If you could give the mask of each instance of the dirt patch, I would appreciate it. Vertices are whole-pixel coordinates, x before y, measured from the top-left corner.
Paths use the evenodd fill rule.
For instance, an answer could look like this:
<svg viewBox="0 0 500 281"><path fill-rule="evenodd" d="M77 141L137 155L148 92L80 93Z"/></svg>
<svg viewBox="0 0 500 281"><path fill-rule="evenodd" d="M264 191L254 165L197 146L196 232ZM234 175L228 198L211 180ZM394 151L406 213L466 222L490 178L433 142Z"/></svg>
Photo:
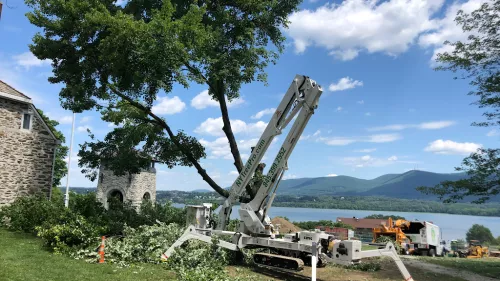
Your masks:
<svg viewBox="0 0 500 281"><path fill-rule="evenodd" d="M274 226L278 226L280 234L294 233L297 232L302 230L296 226L283 218L280 217L276 217L271 220L271 221Z"/></svg>

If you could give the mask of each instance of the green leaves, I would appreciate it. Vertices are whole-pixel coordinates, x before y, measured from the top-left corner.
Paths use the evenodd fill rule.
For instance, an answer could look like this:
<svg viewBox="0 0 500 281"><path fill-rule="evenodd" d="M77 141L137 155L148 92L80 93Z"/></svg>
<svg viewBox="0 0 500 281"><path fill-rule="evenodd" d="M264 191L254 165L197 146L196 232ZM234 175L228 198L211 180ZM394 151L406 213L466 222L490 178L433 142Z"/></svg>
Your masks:
<svg viewBox="0 0 500 281"><path fill-rule="evenodd" d="M472 125L485 127L500 125L500 47L500 34L497 29L500 24L500 1L493 1L489 3L483 3L479 9L469 14L459 11L455 20L457 24L466 32L470 34L466 42L444 42L452 47L454 51L438 54L437 61L442 64L436 69L441 70L449 70L453 72L461 72L464 79L471 79L470 84L477 88L468 94L479 98L474 104L481 108L491 108L483 114L487 121L473 123ZM471 177L457 181L446 181L434 187L420 187L416 189L428 194L436 194L447 203L456 202L467 197L474 197L474 203L483 203L500 193L500 185L499 170L500 158L498 149L481 149L463 160L462 167L456 168L457 171L465 171Z"/></svg>
<svg viewBox="0 0 500 281"><path fill-rule="evenodd" d="M494 243L495 239L492 234L490 230L486 227L482 225L476 224L474 224L468 231L466 234L466 239L469 243L472 240L477 240L481 242L479 243Z"/></svg>
<svg viewBox="0 0 500 281"><path fill-rule="evenodd" d="M455 203L465 198L471 197L475 199L471 202L480 204L486 202L500 193L500 149L488 149L480 148L477 152L473 153L462 161L462 167L455 168L459 172L467 172L468 178L456 181L445 181L433 187L417 187L418 190L426 194L433 194L438 195L440 199L447 203Z"/></svg>
<svg viewBox="0 0 500 281"><path fill-rule="evenodd" d="M94 141L83 144L79 153L82 158L79 164L90 179L94 179L101 160L106 162L117 174L136 173L152 158L172 168L177 165L194 166L203 179L220 194L227 196L226 192L212 180L198 162L205 154L204 149L195 138L189 136L181 130L175 136L164 118L155 115L150 111L160 93L170 93L175 85L188 87L190 82L207 84L211 96L220 101L226 135L238 170L243 166L230 125L225 99L231 100L238 97L241 84L256 81L266 82L264 68L270 63L274 63L283 49L284 38L280 29L286 27L288 15L297 9L300 0L277 1L241 0L231 1L129 0L124 8L117 6L113 0L24 0L34 10L26 15L32 24L42 28L43 32L35 35L30 49L37 58L52 60L53 76L48 79L52 83L62 83L64 86L59 94L63 108L78 113L89 110L100 110L104 121L126 124L108 134L103 141ZM133 153L138 150L142 151L140 156Z"/></svg>

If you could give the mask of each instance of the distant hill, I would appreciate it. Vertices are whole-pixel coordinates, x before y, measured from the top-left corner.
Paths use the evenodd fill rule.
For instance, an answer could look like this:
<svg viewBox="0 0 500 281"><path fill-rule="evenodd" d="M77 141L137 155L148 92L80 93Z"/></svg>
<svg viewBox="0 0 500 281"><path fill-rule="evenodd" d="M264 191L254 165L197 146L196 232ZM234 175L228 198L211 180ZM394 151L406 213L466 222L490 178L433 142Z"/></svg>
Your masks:
<svg viewBox="0 0 500 281"><path fill-rule="evenodd" d="M203 193L213 192L213 190L203 189L195 189L197 190L193 190L192 192Z"/></svg>
<svg viewBox="0 0 500 281"><path fill-rule="evenodd" d="M346 176L326 177L303 179L294 179L282 181L278 190L278 194L287 195L303 195L318 196L323 195L346 196L383 196L399 198L416 199L435 199L435 196L428 196L416 190L417 186L433 186L443 181L450 180L458 180L466 177L465 173L442 174L415 170L400 174L391 174L383 175L374 179L367 180Z"/></svg>
<svg viewBox="0 0 500 281"><path fill-rule="evenodd" d="M455 181L466 177L466 173L455 173L443 174L417 170L413 170L400 174L386 174L369 180L346 176L290 179L282 181L278 190L278 195L307 196L378 196L407 199L417 199L434 200L438 197L431 195L426 195L416 190L417 186L433 186L448 180ZM167 196L167 194L177 194L176 196L186 197L190 192L202 193L212 193L217 196L213 190L207 189L197 189L191 192L170 190L168 191L157 190L157 196ZM95 191L95 188L91 188L71 187L71 190L80 193ZM500 202L500 196L491 200L493 202ZM467 198L466 201L470 201L474 198ZM66 190L62 187L63 192Z"/></svg>

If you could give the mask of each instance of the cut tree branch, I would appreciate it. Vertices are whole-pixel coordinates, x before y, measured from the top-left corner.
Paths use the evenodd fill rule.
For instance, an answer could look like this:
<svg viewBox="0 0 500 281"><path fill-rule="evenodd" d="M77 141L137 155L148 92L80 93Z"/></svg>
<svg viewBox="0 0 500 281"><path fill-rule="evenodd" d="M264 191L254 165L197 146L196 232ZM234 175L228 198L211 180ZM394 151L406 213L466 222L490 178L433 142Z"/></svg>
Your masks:
<svg viewBox="0 0 500 281"><path fill-rule="evenodd" d="M159 126L163 127L167 132L170 138L177 147L188 159L195 167L203 179L205 181L219 194L227 198L229 196L229 192L221 187L207 174L206 170L202 168L198 162L190 152L190 151L184 148L177 138L173 133L171 129L165 121L153 113L147 108L138 102L123 94L114 87L114 85L109 85L110 90L116 95L125 100L135 107L143 111L153 118Z"/></svg>

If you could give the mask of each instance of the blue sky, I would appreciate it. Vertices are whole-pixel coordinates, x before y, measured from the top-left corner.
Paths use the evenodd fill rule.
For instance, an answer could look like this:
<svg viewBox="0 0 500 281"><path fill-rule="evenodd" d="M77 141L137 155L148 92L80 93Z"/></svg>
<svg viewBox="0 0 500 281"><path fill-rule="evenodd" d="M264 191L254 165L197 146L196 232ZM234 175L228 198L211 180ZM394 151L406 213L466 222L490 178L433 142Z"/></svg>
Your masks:
<svg viewBox="0 0 500 281"><path fill-rule="evenodd" d="M272 108L276 107L296 74L305 74L318 82L324 89L317 111L311 119L288 162L287 178L313 177L345 175L368 179L388 173L401 173L414 168L435 172L446 173L452 172L465 156L479 147L496 147L499 133L494 130L469 126L471 122L482 120L482 110L470 104L475 99L467 94L471 89L466 80L453 80L453 73L433 71L435 54L447 49L442 43L446 40L453 41L467 37L454 25L453 18L459 8L470 11L485 1L404 0L368 1L355 0L330 2L306 0L301 6L301 10L291 16L291 27L286 31L287 47L277 64L267 68L269 86L257 82L242 86L240 99L232 103L229 110L236 137L243 157L248 154L268 122ZM61 108L58 96L61 86L50 84L47 79L51 72L50 63L38 60L29 52L28 45L38 29L30 24L25 16L28 9L22 0L11 0L7 3L15 9L4 8L0 24L0 79L34 99L36 106L61 122L59 128L66 135L68 146L71 132L71 113ZM237 176L225 137L221 134L220 109L206 96L206 86L193 84L189 89L178 87L158 101L155 110L167 120L173 129L182 129L199 139L206 146L208 158L201 161L202 165L220 185L230 186ZM94 187L97 183L86 179L78 167L76 154L78 145L89 139L85 128L89 127L98 139L113 129L94 112L85 112L77 115L70 178L70 186ZM209 188L193 168L177 167L173 169L160 165L158 171L157 190L188 190ZM281 135L264 157L267 164L273 159L285 135Z"/></svg>

